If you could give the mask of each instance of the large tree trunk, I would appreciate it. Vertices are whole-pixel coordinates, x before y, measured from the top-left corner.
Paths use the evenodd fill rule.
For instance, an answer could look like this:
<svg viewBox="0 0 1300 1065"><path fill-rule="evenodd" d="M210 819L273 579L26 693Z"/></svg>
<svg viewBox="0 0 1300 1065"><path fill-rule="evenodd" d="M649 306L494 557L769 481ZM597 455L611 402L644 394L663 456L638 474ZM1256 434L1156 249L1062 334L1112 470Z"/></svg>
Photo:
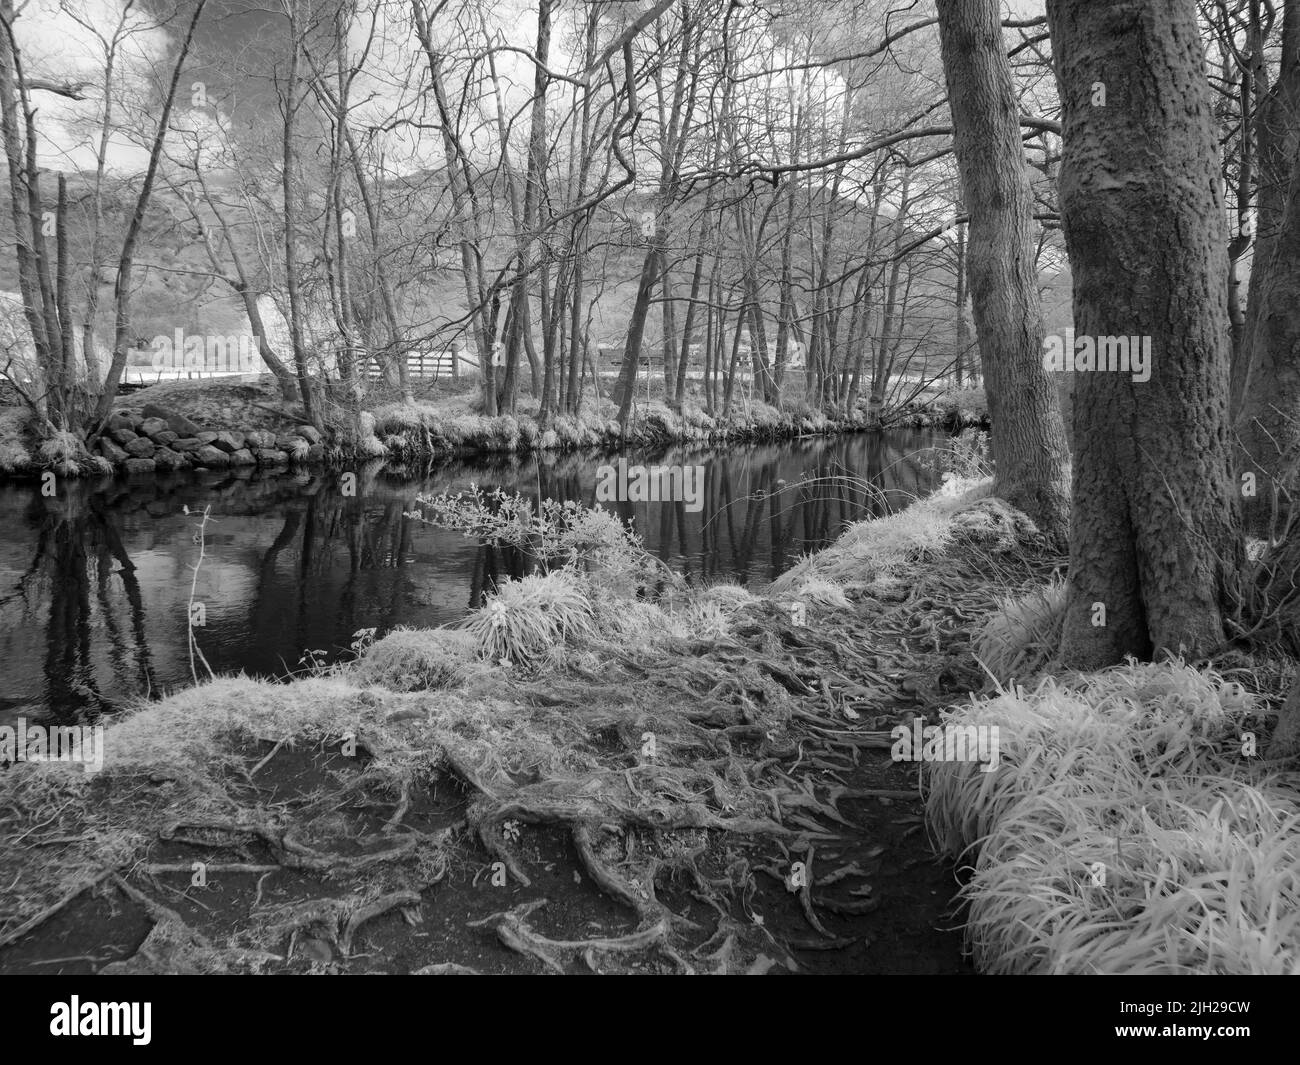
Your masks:
<svg viewBox="0 0 1300 1065"><path fill-rule="evenodd" d="M1300 124L1296 119L1300 98L1300 1L1287 0L1280 75L1259 106L1255 124L1259 166L1256 237L1241 350L1233 369L1233 408L1239 443L1238 473L1253 475L1254 484L1242 483L1246 527L1263 535L1276 497L1290 491L1288 469L1300 454L1300 220L1296 215L1300 197L1293 180L1300 141Z"/></svg>
<svg viewBox="0 0 1300 1065"><path fill-rule="evenodd" d="M1047 0L1063 115L1064 147L1060 183L1061 209L1074 281L1074 320L1078 336L1150 336L1149 381L1135 381L1133 372L1080 372L1072 390L1075 459L1069 595L1062 653L1068 666L1085 669L1172 652L1201 657L1223 643L1226 618L1233 612L1242 552L1230 458L1228 415L1230 336L1226 311L1227 241L1208 86L1192 0ZM1108 78L1106 107L1092 103L1100 71Z"/></svg>
<svg viewBox="0 0 1300 1065"><path fill-rule="evenodd" d="M971 215L968 270L975 325L984 361L996 475L994 492L1029 515L1050 540L1064 543L1068 526L1070 475L1067 446L1055 388L1043 367L1043 333L1032 238L1032 195L1019 127L1019 110L1003 41L999 0L939 0L937 5L943 59L954 128L954 148L961 174L964 202Z"/></svg>

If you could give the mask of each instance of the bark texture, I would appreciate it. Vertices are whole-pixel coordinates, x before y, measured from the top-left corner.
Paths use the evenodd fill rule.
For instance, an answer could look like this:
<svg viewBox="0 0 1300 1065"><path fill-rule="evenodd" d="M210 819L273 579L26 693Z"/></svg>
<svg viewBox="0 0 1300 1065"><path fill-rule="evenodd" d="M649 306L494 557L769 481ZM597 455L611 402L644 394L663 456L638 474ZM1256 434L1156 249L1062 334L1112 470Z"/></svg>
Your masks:
<svg viewBox="0 0 1300 1065"><path fill-rule="evenodd" d="M1064 544L1068 527L1070 480L1069 455L1055 388L1043 366L1043 332L1032 231L1032 192L1020 134L1019 109L1002 35L1000 0L939 0L937 6L943 61L954 127L954 148L960 171L964 201L969 213L968 280L989 405L996 476L995 492L1030 516L1050 540Z"/></svg>
<svg viewBox="0 0 1300 1065"><path fill-rule="evenodd" d="M1225 622L1236 607L1236 582L1242 560L1240 519L1232 473L1228 416L1230 337L1226 307L1227 239L1208 86L1192 0L1049 0L1047 7L1063 110L1064 150L1060 181L1062 215L1074 280L1074 319L1077 336L1151 336L1150 380L1138 383L1131 372L1077 372L1073 384L1074 487L1070 551L1070 587L1062 650L1067 666L1097 668L1131 655L1144 659L1167 651L1202 656L1224 642ZM1105 106L1094 106L1096 82L1105 81Z"/></svg>

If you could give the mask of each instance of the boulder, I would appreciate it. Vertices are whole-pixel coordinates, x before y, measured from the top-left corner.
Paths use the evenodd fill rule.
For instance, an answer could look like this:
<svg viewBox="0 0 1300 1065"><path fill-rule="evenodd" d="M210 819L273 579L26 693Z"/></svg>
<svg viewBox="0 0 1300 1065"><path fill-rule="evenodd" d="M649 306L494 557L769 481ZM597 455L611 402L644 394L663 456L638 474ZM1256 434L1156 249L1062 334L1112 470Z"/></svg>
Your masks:
<svg viewBox="0 0 1300 1065"><path fill-rule="evenodd" d="M167 419L168 427L182 437L187 437L197 435L201 427L185 416L178 414L172 414Z"/></svg>
<svg viewBox="0 0 1300 1065"><path fill-rule="evenodd" d="M153 441L143 436L138 436L125 444L125 450L130 456L138 458L152 458L156 450L156 446Z"/></svg>
<svg viewBox="0 0 1300 1065"><path fill-rule="evenodd" d="M156 465L154 459L141 457L132 457L125 460L123 464L123 468L128 475L141 474L151 474L155 472Z"/></svg>
<svg viewBox="0 0 1300 1065"><path fill-rule="evenodd" d="M126 412L116 412L110 416L106 423L106 427L109 432L120 429L127 430L132 430L134 423L130 414Z"/></svg>
<svg viewBox="0 0 1300 1065"><path fill-rule="evenodd" d="M310 463L319 463L324 461L324 455L325 447L323 443L318 442L310 444L306 457L306 461Z"/></svg>
<svg viewBox="0 0 1300 1065"><path fill-rule="evenodd" d="M297 441L301 439L296 432L283 432L275 435L274 446L277 449L288 452L294 450L297 445Z"/></svg>
<svg viewBox="0 0 1300 1065"><path fill-rule="evenodd" d="M259 464L265 466L272 466L287 465L289 461L289 456L285 451L271 448L258 448L255 453Z"/></svg>
<svg viewBox="0 0 1300 1065"><path fill-rule="evenodd" d="M194 452L204 445L195 437L188 437L175 440L170 445L174 450L182 452Z"/></svg>
<svg viewBox="0 0 1300 1065"><path fill-rule="evenodd" d="M155 443L162 446L168 446L178 439L178 434L170 429L164 429L162 431L150 434Z"/></svg>
<svg viewBox="0 0 1300 1065"><path fill-rule="evenodd" d="M214 468L223 468L230 465L230 455L210 444L203 444L196 451L190 452L193 461L196 466L204 466Z"/></svg>
<svg viewBox="0 0 1300 1065"><path fill-rule="evenodd" d="M251 449L269 448L274 446L275 440L275 435L263 430L254 430L245 434L245 446Z"/></svg>
<svg viewBox="0 0 1300 1065"><path fill-rule="evenodd" d="M132 429L126 428L118 428L112 430L109 434L110 438L118 444L124 446L132 440L136 439L137 435Z"/></svg>
<svg viewBox="0 0 1300 1065"><path fill-rule="evenodd" d="M98 445L100 454L115 466L122 464L129 456L127 452L111 439L106 437L99 440Z"/></svg>
<svg viewBox="0 0 1300 1065"><path fill-rule="evenodd" d="M219 435L219 433L212 431L202 431L195 434L195 437L201 445L213 444Z"/></svg>
<svg viewBox="0 0 1300 1065"><path fill-rule="evenodd" d="M158 468L170 470L182 469L188 465L188 459L183 455L163 445L157 449L153 457Z"/></svg>
<svg viewBox="0 0 1300 1065"><path fill-rule="evenodd" d="M229 454L229 461L232 466L247 466L256 465L257 460L252 451L246 448L242 448Z"/></svg>
<svg viewBox="0 0 1300 1065"><path fill-rule="evenodd" d="M142 423L140 427L140 432L145 435L152 437L156 434L168 430L168 424L165 419L157 418L146 418Z"/></svg>
<svg viewBox="0 0 1300 1065"><path fill-rule="evenodd" d="M142 413L145 420L160 420L166 423L166 427L177 434L180 438L196 436L201 427L183 415L169 409L151 403L145 405Z"/></svg>
<svg viewBox="0 0 1300 1065"><path fill-rule="evenodd" d="M220 431L212 442L214 446L228 453L232 453L242 449L245 443L244 433L233 431Z"/></svg>
<svg viewBox="0 0 1300 1065"><path fill-rule="evenodd" d="M314 426L308 425L301 425L295 430L297 435L307 440L309 444L319 444L323 443L323 439L322 435Z"/></svg>

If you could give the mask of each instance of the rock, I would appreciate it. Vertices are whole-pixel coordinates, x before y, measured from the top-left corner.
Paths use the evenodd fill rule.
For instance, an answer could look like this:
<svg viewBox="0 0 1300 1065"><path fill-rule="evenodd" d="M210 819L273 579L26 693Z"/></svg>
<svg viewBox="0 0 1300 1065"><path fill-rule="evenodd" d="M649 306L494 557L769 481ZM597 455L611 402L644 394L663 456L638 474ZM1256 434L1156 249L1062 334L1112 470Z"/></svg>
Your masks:
<svg viewBox="0 0 1300 1065"><path fill-rule="evenodd" d="M98 447L101 455L116 466L126 461L129 456L127 452L111 439L106 437L99 440Z"/></svg>
<svg viewBox="0 0 1300 1065"><path fill-rule="evenodd" d="M133 429L133 421L131 415L126 412L116 412L109 417L106 424L106 428L110 433L114 430L122 429L128 431Z"/></svg>
<svg viewBox="0 0 1300 1065"><path fill-rule="evenodd" d="M174 470L183 468L189 464L185 456L165 446L158 448L154 455L154 462L160 469Z"/></svg>
<svg viewBox="0 0 1300 1065"><path fill-rule="evenodd" d="M149 438L142 436L138 436L127 443L124 448L130 456L138 458L152 458L157 447Z"/></svg>
<svg viewBox="0 0 1300 1065"><path fill-rule="evenodd" d="M137 435L132 429L126 428L118 428L111 431L109 434L113 441L120 445L124 446L132 440L136 439Z"/></svg>
<svg viewBox="0 0 1300 1065"><path fill-rule="evenodd" d="M229 454L242 449L245 443L245 437L243 433L231 431L222 431L217 434L216 438L212 441L213 445Z"/></svg>
<svg viewBox="0 0 1300 1065"><path fill-rule="evenodd" d="M162 431L150 434L155 443L164 446L168 446L178 439L178 434L170 429L164 429Z"/></svg>
<svg viewBox="0 0 1300 1065"><path fill-rule="evenodd" d="M154 459L141 457L132 457L125 460L123 464L123 468L128 475L143 474L150 474L155 472L156 465Z"/></svg>
<svg viewBox="0 0 1300 1065"><path fill-rule="evenodd" d="M229 461L232 466L245 466L256 465L257 460L251 451L246 448L242 448L229 454Z"/></svg>
<svg viewBox="0 0 1300 1065"><path fill-rule="evenodd" d="M276 435L274 442L274 448L287 452L293 451L297 445L297 441L301 439L296 433L284 432Z"/></svg>
<svg viewBox="0 0 1300 1065"><path fill-rule="evenodd" d="M168 430L168 424L165 419L157 418L147 418L141 424L140 431L145 435L152 437L156 434Z"/></svg>
<svg viewBox="0 0 1300 1065"><path fill-rule="evenodd" d="M201 427L185 416L178 414L172 414L167 419L168 427L182 437L187 437L197 435Z"/></svg>
<svg viewBox="0 0 1300 1065"><path fill-rule="evenodd" d="M255 453L257 460L260 465L287 465L289 461L289 456L285 451L271 448L258 448Z"/></svg>
<svg viewBox="0 0 1300 1065"><path fill-rule="evenodd" d="M195 434L195 437L201 445L213 444L220 434L214 431L202 431Z"/></svg>
<svg viewBox="0 0 1300 1065"><path fill-rule="evenodd" d="M204 466L216 468L224 468L230 465L230 455L210 444L203 444L196 451L190 452L192 460L196 466Z"/></svg>
<svg viewBox="0 0 1300 1065"><path fill-rule="evenodd" d="M176 433L181 438L196 436L201 427L185 416L169 409L151 403L145 405L143 409L143 418L147 420L160 420L166 423L165 427Z"/></svg>
<svg viewBox="0 0 1300 1065"><path fill-rule="evenodd" d="M307 440L311 444L319 444L323 443L323 438L321 434L314 426L308 425L302 425L297 427L296 431L297 435Z"/></svg>
<svg viewBox="0 0 1300 1065"><path fill-rule="evenodd" d="M275 438L274 434L261 430L254 430L245 434L245 446L254 450L264 448L269 448L274 446Z"/></svg>
<svg viewBox="0 0 1300 1065"><path fill-rule="evenodd" d="M175 450L182 452L194 452L204 445L195 437L186 437L188 438L177 439L169 445Z"/></svg>
<svg viewBox="0 0 1300 1065"><path fill-rule="evenodd" d="M306 461L312 463L319 463L324 461L324 457L325 447L323 443L317 442L310 445L307 452Z"/></svg>

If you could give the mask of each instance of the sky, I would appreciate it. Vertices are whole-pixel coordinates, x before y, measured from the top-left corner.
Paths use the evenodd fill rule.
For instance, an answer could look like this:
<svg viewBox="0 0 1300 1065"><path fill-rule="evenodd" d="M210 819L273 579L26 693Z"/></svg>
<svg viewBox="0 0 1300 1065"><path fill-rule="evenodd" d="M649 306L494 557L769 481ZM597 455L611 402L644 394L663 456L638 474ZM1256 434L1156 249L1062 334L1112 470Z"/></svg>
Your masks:
<svg viewBox="0 0 1300 1065"><path fill-rule="evenodd" d="M84 102L38 92L41 165L52 170L94 170L102 109L105 42L125 24L119 59L117 114L106 154L109 172L140 172L146 163L161 89L158 79L170 75L170 62L196 0L180 0L176 11L161 0L27 0L15 27L29 75L93 82ZM188 142L215 146L225 140L219 133L242 127L246 115L259 123L274 115L278 97L268 78L249 76L248 70L266 71L267 57L262 45L282 38L286 25L276 0L209 0L181 85L176 124L197 134ZM393 11L400 24L391 28L380 20L367 67L354 90L356 124L400 111L414 121L428 121L414 97L412 80L425 65L406 23L410 7L400 3L378 7L379 12ZM535 0L502 0L485 6L496 26L510 42L531 49L536 31ZM398 170L438 164L439 139L427 129L416 135L390 132L385 147L388 164ZM531 91L532 66L521 54L498 53L508 114L526 102ZM353 25L349 45L358 51L365 46L370 26L363 13L378 5L360 4L363 14ZM1045 0L1007 0L1008 13L1022 17L1042 14ZM563 33L555 33L553 65L564 66ZM579 7L568 0L560 5L560 19L570 18ZM150 12L167 9L174 15L164 26ZM231 78L231 69L246 72Z"/></svg>

